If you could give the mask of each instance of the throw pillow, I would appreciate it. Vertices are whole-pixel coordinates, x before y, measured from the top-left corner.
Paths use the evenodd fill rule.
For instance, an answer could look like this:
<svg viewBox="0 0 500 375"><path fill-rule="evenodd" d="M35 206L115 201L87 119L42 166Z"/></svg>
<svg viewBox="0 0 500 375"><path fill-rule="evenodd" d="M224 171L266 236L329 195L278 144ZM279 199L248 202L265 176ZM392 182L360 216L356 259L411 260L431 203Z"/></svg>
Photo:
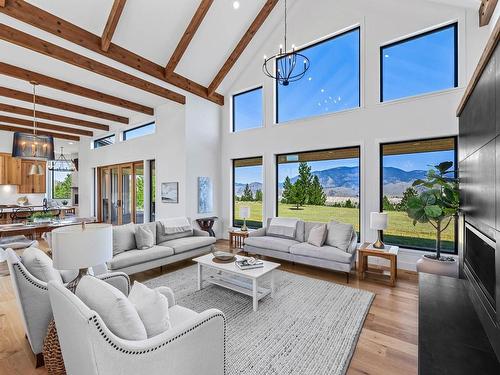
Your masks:
<svg viewBox="0 0 500 375"><path fill-rule="evenodd" d="M136 249L135 234L135 224L131 223L123 225L117 226L113 226L113 256L128 250Z"/></svg>
<svg viewBox="0 0 500 375"><path fill-rule="evenodd" d="M290 239L295 239L298 219L292 218L283 218L277 217L270 220L268 228L266 230L266 235L269 236Z"/></svg>
<svg viewBox="0 0 500 375"><path fill-rule="evenodd" d="M168 299L158 291L147 287L135 280L128 298L136 309L146 330L148 338L155 336L164 332L171 328L171 322L170 324Z"/></svg>
<svg viewBox="0 0 500 375"><path fill-rule="evenodd" d="M97 278L90 276L85 276L80 280L75 293L82 301L86 305L100 316L109 330L122 339L131 340L142 340L147 339L147 335L146 330L139 315L134 306L121 291L109 284Z"/></svg>
<svg viewBox="0 0 500 375"><path fill-rule="evenodd" d="M327 228L326 224L322 224L322 225L317 226L310 230L310 231L307 242L312 245L314 246L321 247L325 242L327 234Z"/></svg>
<svg viewBox="0 0 500 375"><path fill-rule="evenodd" d="M154 246L155 242L155 236L151 230L147 226L139 225L137 226L136 227L135 236L135 240L137 248L141 250L148 249Z"/></svg>
<svg viewBox="0 0 500 375"><path fill-rule="evenodd" d="M349 224L342 223L335 221L331 221L328 225L328 232L326 240L326 244L330 246L336 247L342 250L346 251L350 244L354 231L353 225Z"/></svg>
<svg viewBox="0 0 500 375"><path fill-rule="evenodd" d="M30 247L25 249L22 256L22 262L31 275L40 280L44 282L55 281L63 283L63 281L59 271L54 268L52 260L46 253L39 249L34 247Z"/></svg>

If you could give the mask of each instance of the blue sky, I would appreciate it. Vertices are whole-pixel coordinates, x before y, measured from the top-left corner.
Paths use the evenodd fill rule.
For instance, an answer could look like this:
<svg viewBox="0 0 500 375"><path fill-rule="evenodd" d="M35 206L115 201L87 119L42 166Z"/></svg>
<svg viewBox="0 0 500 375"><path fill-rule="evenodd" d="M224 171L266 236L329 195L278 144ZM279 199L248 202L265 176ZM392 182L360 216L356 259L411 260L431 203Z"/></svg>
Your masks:
<svg viewBox="0 0 500 375"><path fill-rule="evenodd" d="M278 85L278 121L282 122L352 108L359 106L359 28L332 39L299 51L310 60L310 67L305 76L300 80L292 83L288 86Z"/></svg>
<svg viewBox="0 0 500 375"><path fill-rule="evenodd" d="M234 131L244 130L263 126L263 116L262 109L263 105L262 96L262 87L233 97L234 115Z"/></svg>
<svg viewBox="0 0 500 375"><path fill-rule="evenodd" d="M263 179L262 174L262 166L250 166L246 167L239 167L235 168L235 173L234 179L235 183L240 183L245 184L254 182L258 182L262 183Z"/></svg>
<svg viewBox="0 0 500 375"><path fill-rule="evenodd" d="M454 161L454 151L439 151L422 153L384 156L383 161L384 167L393 167L401 169L405 171L420 170L426 170L430 169L429 165L436 165L445 161Z"/></svg>
<svg viewBox="0 0 500 375"><path fill-rule="evenodd" d="M383 71L383 100L390 100L435 91L451 88L455 86L455 58L454 27L450 26L440 31L382 49Z"/></svg>

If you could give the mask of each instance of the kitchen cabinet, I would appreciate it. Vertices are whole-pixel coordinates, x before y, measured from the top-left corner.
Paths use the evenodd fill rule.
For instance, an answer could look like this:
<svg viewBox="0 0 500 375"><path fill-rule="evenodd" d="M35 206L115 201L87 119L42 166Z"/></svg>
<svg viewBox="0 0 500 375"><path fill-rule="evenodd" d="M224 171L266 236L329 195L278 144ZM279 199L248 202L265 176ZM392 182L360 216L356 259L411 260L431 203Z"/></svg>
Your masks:
<svg viewBox="0 0 500 375"><path fill-rule="evenodd" d="M0 153L0 185L21 185L21 159L11 157L11 155L7 153Z"/></svg>
<svg viewBox="0 0 500 375"><path fill-rule="evenodd" d="M46 172L42 175L29 175L30 168L34 164L41 165L44 171L46 171L46 162L42 161L21 160L21 183L19 187L18 192L20 194L46 193Z"/></svg>

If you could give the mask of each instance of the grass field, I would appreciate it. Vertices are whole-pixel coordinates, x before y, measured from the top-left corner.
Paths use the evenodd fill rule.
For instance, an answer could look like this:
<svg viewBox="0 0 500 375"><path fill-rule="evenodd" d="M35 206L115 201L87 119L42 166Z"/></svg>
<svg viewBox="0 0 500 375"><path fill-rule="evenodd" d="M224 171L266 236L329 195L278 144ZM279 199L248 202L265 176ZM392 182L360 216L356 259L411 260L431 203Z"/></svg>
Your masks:
<svg viewBox="0 0 500 375"><path fill-rule="evenodd" d="M384 242L407 246L434 249L435 245L435 238L436 234L434 228L429 224L422 224L418 223L415 227L405 212L389 211L389 228L384 231ZM333 219L338 221L352 224L359 233L359 209L353 208L343 208L324 206L306 206L297 211L294 206L279 203L279 216L284 217L296 217L308 221L315 221L328 222ZM244 206L249 206L251 211L251 217L248 221L262 222L262 202L236 202L235 209L235 220L241 220L239 217L239 207ZM455 228L452 223L442 235L442 246L443 250L454 250L454 234Z"/></svg>

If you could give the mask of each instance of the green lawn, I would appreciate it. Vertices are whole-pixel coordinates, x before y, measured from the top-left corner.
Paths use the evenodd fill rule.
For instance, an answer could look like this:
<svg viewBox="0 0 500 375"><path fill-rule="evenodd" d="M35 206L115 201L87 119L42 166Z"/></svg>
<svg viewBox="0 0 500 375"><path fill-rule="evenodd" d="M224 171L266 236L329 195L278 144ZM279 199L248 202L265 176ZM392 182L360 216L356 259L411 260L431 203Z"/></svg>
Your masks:
<svg viewBox="0 0 500 375"><path fill-rule="evenodd" d="M433 249L435 246L435 229L429 224L422 224L418 223L414 226L411 219L403 212L389 211L389 228L384 231L384 238L385 242L414 247L419 247ZM284 217L296 217L308 221L316 221L327 222L334 220L352 224L359 233L359 209L353 208L342 208L327 206L306 206L297 211L294 206L279 203L279 216ZM235 202L235 219L239 221L239 207L244 206L249 206L251 211L251 217L247 222L251 223L253 222L257 223L262 221L262 202ZM444 250L454 250L454 232L455 230L453 222L442 235L442 246Z"/></svg>

